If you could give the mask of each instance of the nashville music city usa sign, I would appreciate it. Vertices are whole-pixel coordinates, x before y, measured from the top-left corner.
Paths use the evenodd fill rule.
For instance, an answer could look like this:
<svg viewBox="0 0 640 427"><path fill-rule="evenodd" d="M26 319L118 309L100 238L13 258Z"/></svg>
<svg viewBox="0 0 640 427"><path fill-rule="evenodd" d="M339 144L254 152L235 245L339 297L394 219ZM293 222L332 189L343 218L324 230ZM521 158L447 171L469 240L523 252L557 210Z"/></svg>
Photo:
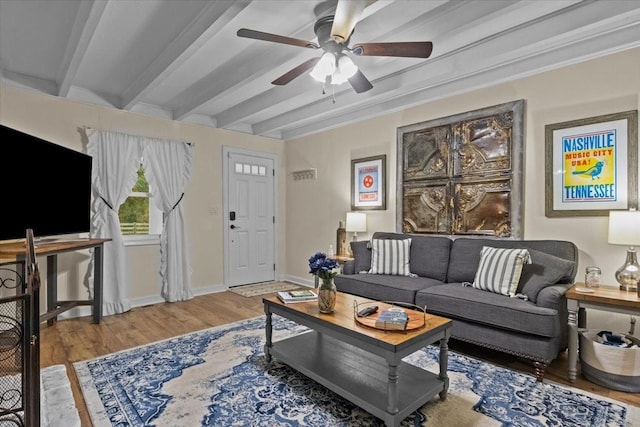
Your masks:
<svg viewBox="0 0 640 427"><path fill-rule="evenodd" d="M562 137L563 181L562 201L566 203L592 201L611 201L616 200L616 165L615 160L617 136L616 130L605 130L601 131L582 134L569 135Z"/></svg>

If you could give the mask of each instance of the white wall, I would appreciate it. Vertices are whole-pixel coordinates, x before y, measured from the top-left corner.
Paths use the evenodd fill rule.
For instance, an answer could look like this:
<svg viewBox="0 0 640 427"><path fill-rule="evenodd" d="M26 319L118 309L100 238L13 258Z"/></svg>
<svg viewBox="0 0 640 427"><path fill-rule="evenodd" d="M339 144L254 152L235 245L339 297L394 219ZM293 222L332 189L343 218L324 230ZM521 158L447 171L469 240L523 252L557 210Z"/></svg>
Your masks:
<svg viewBox="0 0 640 427"><path fill-rule="evenodd" d="M340 128L286 142L287 172L287 239L286 244L287 272L293 280L309 280L307 258L317 250L326 251L329 244L335 244L338 221L343 220L350 209L350 159L382 154L387 154L387 211L367 211L368 233L359 235L360 239L370 237L372 231L395 231L396 181L396 129L400 127L520 99L525 99L524 239L560 239L574 242L580 251L577 281L584 280L585 266L595 265L602 268L604 283L618 286L613 275L625 259L626 248L607 244L608 217L545 218L545 125L639 108L640 82L640 48L602 58L441 100ZM316 181L292 181L291 171L317 167L319 176ZM607 317L597 312L589 317L589 327L597 328L603 323L611 327ZM629 316L617 316L615 327L627 332L629 326Z"/></svg>
<svg viewBox="0 0 640 427"><path fill-rule="evenodd" d="M438 101L314 135L285 142L84 104L13 88L0 87L0 123L7 125L78 150L83 148L82 134L77 128L85 126L165 138L182 139L196 143L194 168L190 187L185 199L191 247L194 292L201 293L222 286L223 280L221 146L228 145L273 153L280 156L278 223L280 244L278 258L280 273L290 280L310 284L307 259L315 251L328 249L329 244L335 244L338 224L350 209L350 159L382 154L387 154L387 210L367 212L369 230L395 231L396 131L398 127L525 98L525 160L524 237L528 239L560 239L573 241L581 251L577 280L582 280L585 266L596 265L603 269L603 282L615 285L614 273L624 260L626 248L607 245L607 217L545 218L544 213L544 125L638 108L640 91L640 48L599 59ZM159 300L158 255L157 246L127 247L129 276L132 286L130 297L139 302ZM86 297L85 290L74 285L76 278L84 274L85 253L63 255L60 260L60 297ZM628 329L628 317L593 314L588 327L605 326L624 331ZM318 168L318 180L293 181L291 172L310 168ZM372 233L361 233L360 238L365 240Z"/></svg>
<svg viewBox="0 0 640 427"><path fill-rule="evenodd" d="M14 88L2 87L0 91L0 123L83 152L87 141L81 128L85 126L147 136L189 141L195 143L193 168L190 183L184 199L190 245L193 291L197 294L223 288L222 165L222 146L224 145L271 153L280 157L283 165L284 142L277 140L159 118L81 103ZM131 288L129 295L134 305L160 301L159 246L127 246L128 277ZM59 264L59 298L85 299L89 296L86 289L79 285L87 267L88 251L61 254L58 258ZM279 240L284 243L285 226L284 192L284 173L279 182L278 218ZM281 249L277 257L279 263L284 265L284 246L281 242ZM46 262L41 259L40 264L45 278ZM44 209L43 214L60 214ZM38 175L35 170L35 179L47 179Z"/></svg>

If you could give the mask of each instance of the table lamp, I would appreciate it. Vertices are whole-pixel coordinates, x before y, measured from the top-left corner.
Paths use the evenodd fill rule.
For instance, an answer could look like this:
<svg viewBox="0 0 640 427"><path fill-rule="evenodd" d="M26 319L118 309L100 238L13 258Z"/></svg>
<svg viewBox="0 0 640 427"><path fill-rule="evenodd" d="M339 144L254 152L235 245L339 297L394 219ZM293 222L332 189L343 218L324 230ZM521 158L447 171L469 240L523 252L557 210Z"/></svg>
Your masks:
<svg viewBox="0 0 640 427"><path fill-rule="evenodd" d="M366 232L367 229L366 224L366 214L362 213L354 212L348 212L346 219L346 232L354 232L352 241L357 241L357 232Z"/></svg>
<svg viewBox="0 0 640 427"><path fill-rule="evenodd" d="M634 290L638 291L638 282L640 279L640 265L638 264L635 245L640 245L640 211L633 209L626 211L610 211L609 216L609 224L608 243L612 244L629 246L625 263L616 271L615 276L620 285L620 289L630 291Z"/></svg>

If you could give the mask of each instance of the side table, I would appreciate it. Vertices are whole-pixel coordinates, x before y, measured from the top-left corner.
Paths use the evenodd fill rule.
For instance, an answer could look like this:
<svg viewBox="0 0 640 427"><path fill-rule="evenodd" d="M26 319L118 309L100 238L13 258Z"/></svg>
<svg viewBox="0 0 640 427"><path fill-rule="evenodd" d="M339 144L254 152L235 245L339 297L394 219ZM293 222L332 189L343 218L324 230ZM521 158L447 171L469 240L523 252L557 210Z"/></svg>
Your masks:
<svg viewBox="0 0 640 427"><path fill-rule="evenodd" d="M348 261L354 260L354 258L348 255L334 255L334 256L330 258L334 259L341 265Z"/></svg>
<svg viewBox="0 0 640 427"><path fill-rule="evenodd" d="M612 312L631 315L640 315L640 299L637 295L636 291L627 291L619 290L619 287L612 287L586 288L585 283L577 283L566 293L568 313L568 378L570 382L575 382L577 372L578 342L578 313L581 308L592 308ZM580 292L575 289L589 289L589 292Z"/></svg>
<svg viewBox="0 0 640 427"><path fill-rule="evenodd" d="M336 255L332 257L332 258L336 260L340 266L340 271L342 274L344 264L348 261L351 261L356 259L348 255Z"/></svg>

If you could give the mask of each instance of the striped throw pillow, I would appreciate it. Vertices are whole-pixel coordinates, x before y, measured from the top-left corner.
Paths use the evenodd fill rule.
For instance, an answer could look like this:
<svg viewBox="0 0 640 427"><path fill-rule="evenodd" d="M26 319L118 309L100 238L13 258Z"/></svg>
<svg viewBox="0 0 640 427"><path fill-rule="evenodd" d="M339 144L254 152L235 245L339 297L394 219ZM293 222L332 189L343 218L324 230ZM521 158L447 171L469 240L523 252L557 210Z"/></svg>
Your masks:
<svg viewBox="0 0 640 427"><path fill-rule="evenodd" d="M498 248L483 246L481 253L481 259L472 286L475 288L500 294L511 297L515 296L516 291L520 278L524 264L531 264L530 255L527 249L516 249Z"/></svg>
<svg viewBox="0 0 640 427"><path fill-rule="evenodd" d="M371 268L369 271L370 274L381 274L407 276L411 276L409 263L410 257L410 249L411 239L372 239L371 244Z"/></svg>

